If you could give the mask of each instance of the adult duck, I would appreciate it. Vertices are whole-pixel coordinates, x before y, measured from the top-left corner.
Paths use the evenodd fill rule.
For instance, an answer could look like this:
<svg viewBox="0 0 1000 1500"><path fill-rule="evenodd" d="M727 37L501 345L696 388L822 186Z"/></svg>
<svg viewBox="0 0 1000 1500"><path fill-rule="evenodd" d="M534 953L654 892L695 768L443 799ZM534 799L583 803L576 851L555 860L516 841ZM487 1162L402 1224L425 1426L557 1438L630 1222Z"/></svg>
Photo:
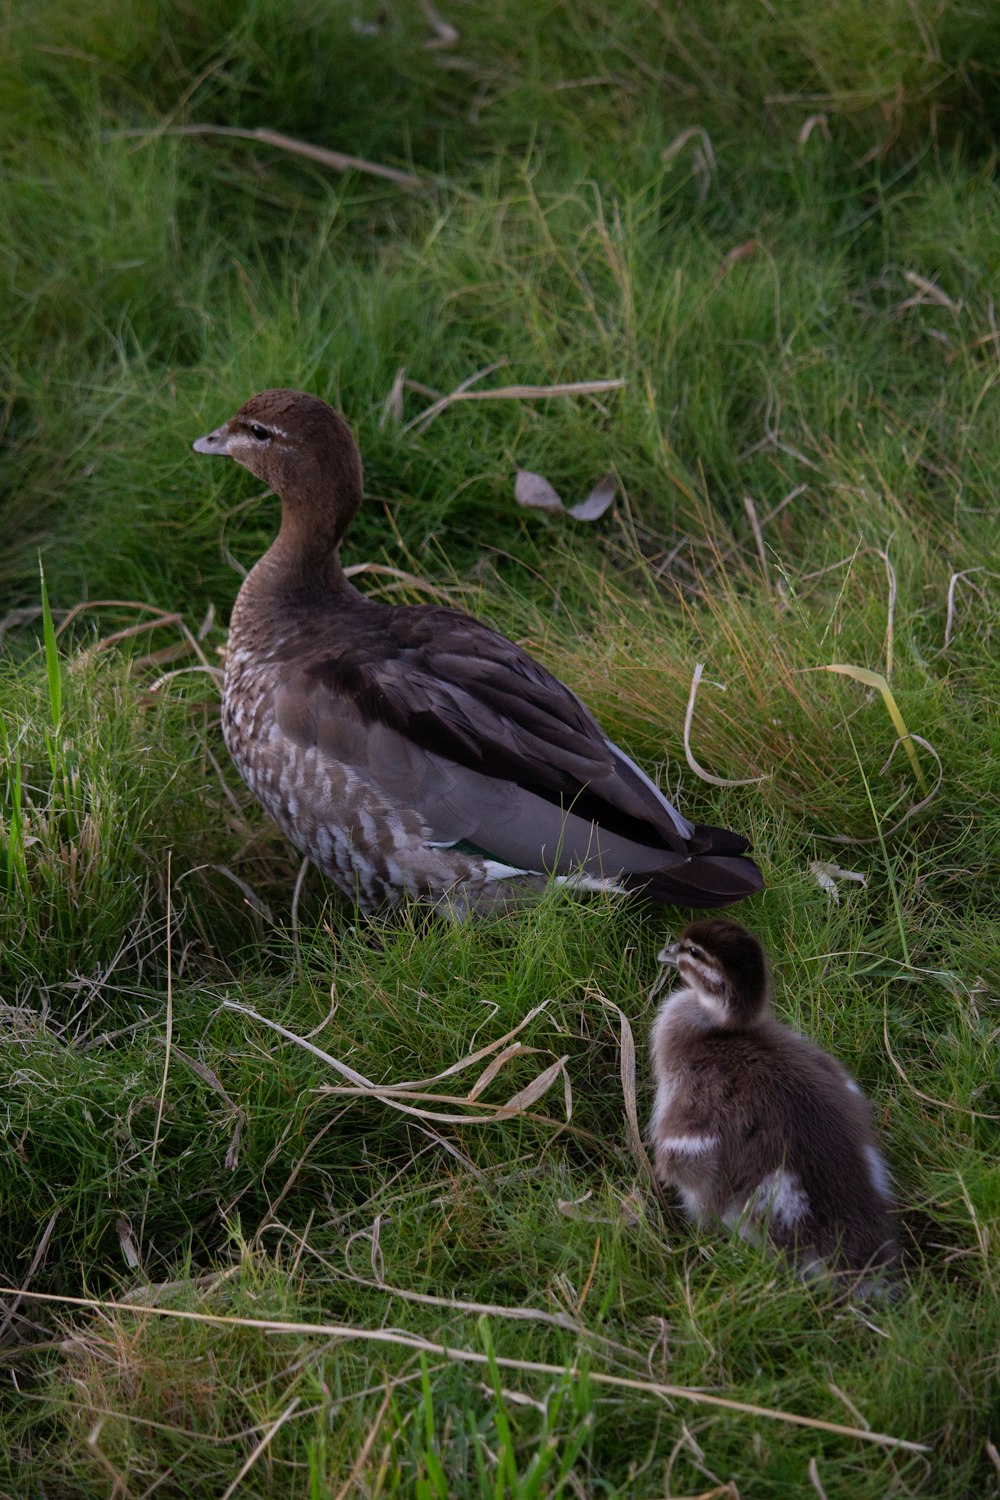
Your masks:
<svg viewBox="0 0 1000 1500"><path fill-rule="evenodd" d="M437 606L385 604L364 596L346 578L339 556L342 539L362 500L362 459L348 426L325 401L297 390L269 390L253 396L225 424L193 443L195 452L231 457L277 492L283 509L279 534L245 579L232 612L223 696L223 735L240 775L289 839L366 912L411 897L445 904L459 913L485 910L555 878L587 888L637 891L654 900L696 907L725 906L762 888L762 878L739 834L692 824L673 808L650 778L607 737L579 698L514 643L463 612Z"/></svg>

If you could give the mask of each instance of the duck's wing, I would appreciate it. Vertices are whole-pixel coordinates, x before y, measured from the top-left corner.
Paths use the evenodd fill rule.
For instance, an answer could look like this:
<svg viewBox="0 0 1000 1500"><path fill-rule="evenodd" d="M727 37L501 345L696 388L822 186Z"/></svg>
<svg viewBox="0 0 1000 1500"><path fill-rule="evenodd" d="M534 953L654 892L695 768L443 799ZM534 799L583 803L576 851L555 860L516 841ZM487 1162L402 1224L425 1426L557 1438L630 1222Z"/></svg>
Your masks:
<svg viewBox="0 0 1000 1500"><path fill-rule="evenodd" d="M444 762L473 774L474 780L453 775L448 798L452 815L464 785L476 814L484 796L511 804L518 790L630 841L687 855L706 842L698 829L674 809L655 784L605 733L575 693L510 641L472 619L445 609L390 610L384 615L362 614L357 623L368 628L332 653L319 652L288 674L278 701L279 727L300 743L312 743L338 763L356 763L361 755L379 777L405 781L422 807L429 807ZM718 831L724 843L716 852L734 854L747 847L744 840Z"/></svg>
<svg viewBox="0 0 1000 1500"><path fill-rule="evenodd" d="M512 872L541 870L639 891L654 900L698 907L725 906L760 889L763 882L741 835L691 824L677 812L645 773L611 741L576 695L518 647L471 619L447 610L360 610L329 632L341 649L317 649L287 668L275 703L279 731L370 783L374 803L417 815L425 841L481 853Z"/></svg>

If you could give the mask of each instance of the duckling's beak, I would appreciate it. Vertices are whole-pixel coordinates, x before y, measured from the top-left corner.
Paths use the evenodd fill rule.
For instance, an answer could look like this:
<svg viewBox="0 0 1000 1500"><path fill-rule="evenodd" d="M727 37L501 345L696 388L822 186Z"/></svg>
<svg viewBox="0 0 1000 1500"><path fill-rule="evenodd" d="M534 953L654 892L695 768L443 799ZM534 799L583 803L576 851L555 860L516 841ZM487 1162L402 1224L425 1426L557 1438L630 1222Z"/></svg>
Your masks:
<svg viewBox="0 0 1000 1500"><path fill-rule="evenodd" d="M223 456L229 456L228 450L229 422L193 442L192 447L195 452L205 454Z"/></svg>
<svg viewBox="0 0 1000 1500"><path fill-rule="evenodd" d="M678 966L679 962L678 944L674 943L662 949L657 956L660 963Z"/></svg>

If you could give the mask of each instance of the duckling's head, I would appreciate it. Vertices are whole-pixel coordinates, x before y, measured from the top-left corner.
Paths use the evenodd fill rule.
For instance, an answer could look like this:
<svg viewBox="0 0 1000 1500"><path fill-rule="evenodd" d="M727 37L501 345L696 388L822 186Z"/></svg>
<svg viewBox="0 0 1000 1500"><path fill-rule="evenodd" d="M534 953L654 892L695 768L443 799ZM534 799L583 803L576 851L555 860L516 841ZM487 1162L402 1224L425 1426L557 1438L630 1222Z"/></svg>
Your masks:
<svg viewBox="0 0 1000 1500"><path fill-rule="evenodd" d="M764 1019L768 1012L770 987L767 960L760 942L738 922L720 918L698 920L687 926L676 943L659 953L659 961L676 965L683 981L717 1023L735 1029L751 1027Z"/></svg>
<svg viewBox="0 0 1000 1500"><path fill-rule="evenodd" d="M298 518L298 525L310 527L317 541L339 541L359 506L362 494L362 471L359 451L347 424L323 399L297 390L273 389L254 395L226 423L193 443L194 452L231 457L279 494L286 522Z"/></svg>

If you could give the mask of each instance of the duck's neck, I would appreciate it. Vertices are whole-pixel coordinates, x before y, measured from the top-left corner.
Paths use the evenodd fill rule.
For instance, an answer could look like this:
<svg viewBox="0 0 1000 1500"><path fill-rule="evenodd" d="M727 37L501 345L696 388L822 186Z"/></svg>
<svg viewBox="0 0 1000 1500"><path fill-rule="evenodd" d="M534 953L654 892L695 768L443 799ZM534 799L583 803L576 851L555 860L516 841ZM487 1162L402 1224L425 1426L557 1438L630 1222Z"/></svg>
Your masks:
<svg viewBox="0 0 1000 1500"><path fill-rule="evenodd" d="M230 628L232 637L249 631L255 636L271 634L275 629L284 631L292 619L300 614L314 615L325 606L360 602L365 598L346 577L340 558L338 541L334 535L313 532L311 537L305 528L290 523L286 508L280 531L269 549L261 557L244 580L233 609Z"/></svg>
<svg viewBox="0 0 1000 1500"><path fill-rule="evenodd" d="M328 595L332 592L355 592L345 576L340 557L340 543L361 502L361 477L359 463L356 473L339 473L332 484L329 471L316 473L314 478L322 492L319 496L312 490L281 487L282 512L280 529L273 543L256 565L247 581L253 578L254 591L273 595Z"/></svg>

